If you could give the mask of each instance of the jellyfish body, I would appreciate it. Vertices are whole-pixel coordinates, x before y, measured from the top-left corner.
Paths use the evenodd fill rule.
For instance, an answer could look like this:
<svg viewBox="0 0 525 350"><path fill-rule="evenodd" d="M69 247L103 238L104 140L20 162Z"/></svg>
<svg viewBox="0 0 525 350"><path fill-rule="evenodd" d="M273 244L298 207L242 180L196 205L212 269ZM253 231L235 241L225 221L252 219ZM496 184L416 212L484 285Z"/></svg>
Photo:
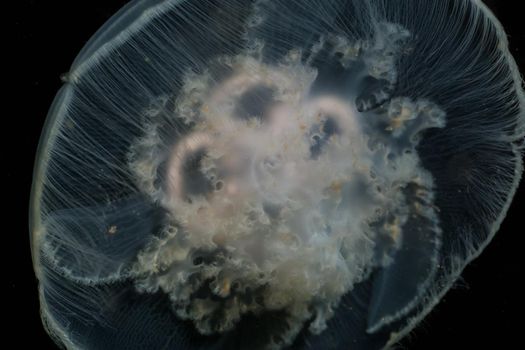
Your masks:
<svg viewBox="0 0 525 350"><path fill-rule="evenodd" d="M478 255L493 237L510 204L521 175L525 129L524 96L519 75L499 23L480 1L459 0L245 1L136 1L127 5L98 32L78 56L52 106L41 141L34 178L31 210L32 248L44 323L56 341L70 348L181 349L222 349L247 348L378 349L391 346L418 324L456 280L466 264Z"/></svg>

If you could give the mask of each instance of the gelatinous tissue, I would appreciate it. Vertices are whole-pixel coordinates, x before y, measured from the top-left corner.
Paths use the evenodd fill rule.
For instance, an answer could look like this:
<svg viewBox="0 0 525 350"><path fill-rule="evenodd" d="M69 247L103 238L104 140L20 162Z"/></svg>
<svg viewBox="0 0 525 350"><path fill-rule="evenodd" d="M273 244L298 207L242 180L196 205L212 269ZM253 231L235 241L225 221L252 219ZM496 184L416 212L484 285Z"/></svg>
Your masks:
<svg viewBox="0 0 525 350"><path fill-rule="evenodd" d="M44 323L57 342L69 348L124 348L219 349L246 348L381 349L394 344L423 318L458 277L465 264L477 256L493 236L505 214L521 176L524 129L523 94L518 73L500 25L480 1L253 1L133 1L101 29L77 58L50 112L39 150L32 196L32 243Z"/></svg>

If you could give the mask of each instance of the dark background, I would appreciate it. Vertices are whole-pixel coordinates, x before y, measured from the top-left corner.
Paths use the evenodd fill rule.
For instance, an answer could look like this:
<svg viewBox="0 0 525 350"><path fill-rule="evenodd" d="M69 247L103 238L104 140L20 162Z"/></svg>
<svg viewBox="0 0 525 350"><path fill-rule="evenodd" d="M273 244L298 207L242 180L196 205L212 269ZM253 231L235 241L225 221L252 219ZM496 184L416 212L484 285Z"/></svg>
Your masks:
<svg viewBox="0 0 525 350"><path fill-rule="evenodd" d="M1 158L3 187L8 191L4 197L3 235L9 240L2 245L3 270L8 276L3 280L2 293L8 293L1 301L7 306L7 314L1 319L8 324L3 343L16 345L8 348L24 348L57 349L41 326L36 282L31 263L27 214L34 159L38 141L48 108L61 85L60 75L66 72L76 55L95 31L127 1L119 0L15 0L14 9L3 10L7 27L4 34L13 41L2 54L6 60L3 83L7 97L3 102L8 108L4 109ZM520 286L524 281L524 224L525 192L522 184L499 233L481 256L467 267L460 282L410 336L401 343L402 347L408 349L469 349L478 348L515 349L521 343L523 330L523 290ZM517 4L521 1L496 1L486 1L508 32L512 52L519 64L521 71L525 73L525 31Z"/></svg>

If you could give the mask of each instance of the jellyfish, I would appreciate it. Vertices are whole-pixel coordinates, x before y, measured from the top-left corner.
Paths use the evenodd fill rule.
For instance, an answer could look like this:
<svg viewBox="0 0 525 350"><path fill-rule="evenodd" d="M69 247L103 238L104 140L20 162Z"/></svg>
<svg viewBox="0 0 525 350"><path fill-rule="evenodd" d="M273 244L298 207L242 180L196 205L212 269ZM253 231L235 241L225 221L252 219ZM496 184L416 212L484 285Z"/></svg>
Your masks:
<svg viewBox="0 0 525 350"><path fill-rule="evenodd" d="M70 349L383 349L391 347L418 325L460 276L464 267L480 254L494 236L509 207L521 177L525 127L525 96L516 63L509 52L505 34L497 19L480 0L295 0L137 0L129 2L94 35L77 57L51 107L41 138L35 166L30 209L31 246L44 326L56 343Z"/></svg>

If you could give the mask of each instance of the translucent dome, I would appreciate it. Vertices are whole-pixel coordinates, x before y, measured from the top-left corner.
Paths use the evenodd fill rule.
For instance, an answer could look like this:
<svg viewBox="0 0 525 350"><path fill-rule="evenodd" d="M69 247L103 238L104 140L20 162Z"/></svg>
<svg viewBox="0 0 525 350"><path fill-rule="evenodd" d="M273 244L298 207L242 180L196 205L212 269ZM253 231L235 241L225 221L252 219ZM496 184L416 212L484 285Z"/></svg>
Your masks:
<svg viewBox="0 0 525 350"><path fill-rule="evenodd" d="M35 170L31 203L31 241L44 325L58 344L77 349L380 349L392 346L419 323L458 278L466 264L479 255L493 237L505 215L521 178L525 129L525 97L517 67L508 50L504 31L489 10L479 0L299 0L136 0L129 3L99 30L77 57L50 110L40 143Z"/></svg>

